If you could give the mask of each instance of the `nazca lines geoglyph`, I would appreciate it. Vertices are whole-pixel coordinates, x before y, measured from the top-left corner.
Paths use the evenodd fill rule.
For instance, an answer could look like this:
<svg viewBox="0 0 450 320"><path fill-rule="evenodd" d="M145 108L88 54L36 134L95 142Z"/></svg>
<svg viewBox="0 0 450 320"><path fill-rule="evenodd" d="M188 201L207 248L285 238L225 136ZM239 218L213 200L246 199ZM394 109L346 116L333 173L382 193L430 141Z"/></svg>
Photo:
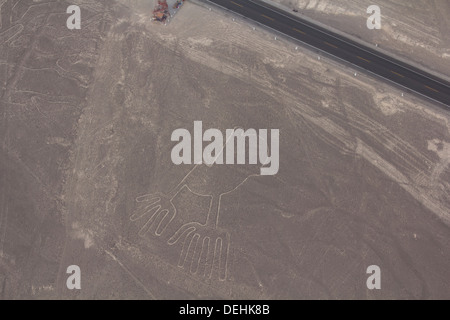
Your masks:
<svg viewBox="0 0 450 320"><path fill-rule="evenodd" d="M178 213L173 201L176 196L185 188L193 194L210 197L210 205L206 220L202 222L192 221L180 226L168 239L167 244L171 246L181 243L182 247L178 261L178 267L182 268L192 274L205 278L212 278L225 281L228 274L231 239L229 231L220 227L219 223L221 202L223 196L234 192L250 178L259 176L259 174L246 174L234 185L226 185L223 190L206 194L196 192L189 186L189 181L193 176L202 174L202 169L208 169L214 172L214 168L225 167L225 166L216 164L209 166L205 164L196 164L169 194L158 193L142 195L136 198L137 208L131 217L131 221L145 220L145 222L138 232L139 236L144 237L147 233L157 237L162 236L173 222ZM228 177L214 175L215 179L224 180ZM236 166L226 166L227 169L235 171ZM227 140L218 156L222 153L228 142Z"/></svg>

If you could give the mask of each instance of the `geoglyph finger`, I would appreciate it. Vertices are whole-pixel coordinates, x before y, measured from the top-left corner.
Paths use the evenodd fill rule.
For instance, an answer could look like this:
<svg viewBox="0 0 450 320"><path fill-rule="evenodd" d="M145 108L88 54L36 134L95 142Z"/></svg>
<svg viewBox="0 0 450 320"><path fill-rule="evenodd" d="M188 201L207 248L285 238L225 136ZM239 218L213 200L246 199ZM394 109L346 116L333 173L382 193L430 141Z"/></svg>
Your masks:
<svg viewBox="0 0 450 320"><path fill-rule="evenodd" d="M165 230L170 222L173 220L174 215L173 213L170 217L170 211L166 209L164 210L162 210L159 215L155 222L155 225L157 222L157 227L155 231L155 235L160 236ZM158 222L159 219L159 224Z"/></svg>
<svg viewBox="0 0 450 320"><path fill-rule="evenodd" d="M176 233L168 240L168 244L171 245L173 245L179 241L182 236L186 233L190 234L192 232L196 230L196 229L194 226L184 225L176 231Z"/></svg>
<svg viewBox="0 0 450 320"><path fill-rule="evenodd" d="M182 250L179 257L178 266L182 268L184 265L186 261L191 243L194 237L193 233L195 230L195 228L193 228L188 234L187 232L185 239L183 243Z"/></svg>
<svg viewBox="0 0 450 320"><path fill-rule="evenodd" d="M160 205L150 204L152 205L146 205L148 206L138 208L136 211L130 218L131 221L135 221L140 219L146 215L153 214L157 212L161 207Z"/></svg>
<svg viewBox="0 0 450 320"><path fill-rule="evenodd" d="M210 244L210 237L204 237L202 244L200 255L198 261L197 274L204 277L205 275L206 266L207 262Z"/></svg>
<svg viewBox="0 0 450 320"><path fill-rule="evenodd" d="M146 233L152 230L154 225L157 225L158 218L161 214L161 206L157 206L152 209L153 213L152 215L147 221L144 225L139 232L139 235L143 236Z"/></svg>
<svg viewBox="0 0 450 320"><path fill-rule="evenodd" d="M148 195L143 195L136 198L136 202L140 203L143 202L155 203L161 201L161 198L157 196L150 194L146 194Z"/></svg>

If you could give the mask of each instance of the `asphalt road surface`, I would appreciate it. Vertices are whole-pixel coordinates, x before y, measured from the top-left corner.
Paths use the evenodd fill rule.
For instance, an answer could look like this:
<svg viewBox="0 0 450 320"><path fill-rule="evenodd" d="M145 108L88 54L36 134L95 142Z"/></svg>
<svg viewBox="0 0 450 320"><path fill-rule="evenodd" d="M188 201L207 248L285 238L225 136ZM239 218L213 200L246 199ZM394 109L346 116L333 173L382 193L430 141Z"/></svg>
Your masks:
<svg viewBox="0 0 450 320"><path fill-rule="evenodd" d="M450 109L450 83L433 75L428 74L418 69L368 48L339 35L331 33L323 28L312 24L277 8L272 7L265 3L256 2L249 0L206 0L245 17L312 46L360 67L377 75L389 80L414 92L427 97L444 105L446 109Z"/></svg>

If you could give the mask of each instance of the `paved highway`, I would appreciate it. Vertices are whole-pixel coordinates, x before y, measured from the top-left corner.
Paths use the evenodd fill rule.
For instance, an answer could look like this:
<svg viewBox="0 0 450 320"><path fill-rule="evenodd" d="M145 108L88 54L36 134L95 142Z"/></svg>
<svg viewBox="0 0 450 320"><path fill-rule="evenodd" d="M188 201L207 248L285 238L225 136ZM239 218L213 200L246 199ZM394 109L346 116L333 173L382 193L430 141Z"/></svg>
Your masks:
<svg viewBox="0 0 450 320"><path fill-rule="evenodd" d="M378 52L368 47L363 46L344 37L333 33L311 23L303 20L287 12L258 1L248 0L206 0L238 14L312 46L353 64L415 92L442 104L450 110L450 83L444 80Z"/></svg>

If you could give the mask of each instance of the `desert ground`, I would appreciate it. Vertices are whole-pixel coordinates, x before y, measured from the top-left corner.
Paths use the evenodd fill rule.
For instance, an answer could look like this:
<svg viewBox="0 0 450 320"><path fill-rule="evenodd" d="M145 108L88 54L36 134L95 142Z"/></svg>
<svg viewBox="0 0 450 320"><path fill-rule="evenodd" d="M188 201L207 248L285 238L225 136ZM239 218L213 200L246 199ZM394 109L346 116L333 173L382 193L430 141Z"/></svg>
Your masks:
<svg viewBox="0 0 450 320"><path fill-rule="evenodd" d="M303 15L363 40L370 44L378 44L379 48L395 54L407 60L412 61L421 66L439 73L450 78L450 2L446 0L412 0L408 1L392 0L380 0L375 2L370 0L271 0L275 3L281 4L289 11L296 9ZM370 5L378 5L381 10L381 30L369 30L366 25L366 20L369 15L366 11Z"/></svg>
<svg viewBox="0 0 450 320"><path fill-rule="evenodd" d="M0 298L7 299L412 299L450 298L450 113L425 100L402 92L378 79L359 73L326 57L319 60L316 53L286 40L275 40L272 33L215 8L188 1L167 27L150 21L152 2L74 0L82 9L82 30L69 30L65 27L67 2L1 0L0 5L0 139ZM244 165L175 165L170 161L172 132L178 128L190 129L200 119L205 128L274 128L280 130L280 170L276 176L258 176L259 167ZM382 273L382 290L368 290L366 268L378 264ZM81 290L68 290L66 268L77 264L81 270ZM162 210L173 219L156 224L148 207ZM214 227L204 223L211 212L218 220Z"/></svg>

